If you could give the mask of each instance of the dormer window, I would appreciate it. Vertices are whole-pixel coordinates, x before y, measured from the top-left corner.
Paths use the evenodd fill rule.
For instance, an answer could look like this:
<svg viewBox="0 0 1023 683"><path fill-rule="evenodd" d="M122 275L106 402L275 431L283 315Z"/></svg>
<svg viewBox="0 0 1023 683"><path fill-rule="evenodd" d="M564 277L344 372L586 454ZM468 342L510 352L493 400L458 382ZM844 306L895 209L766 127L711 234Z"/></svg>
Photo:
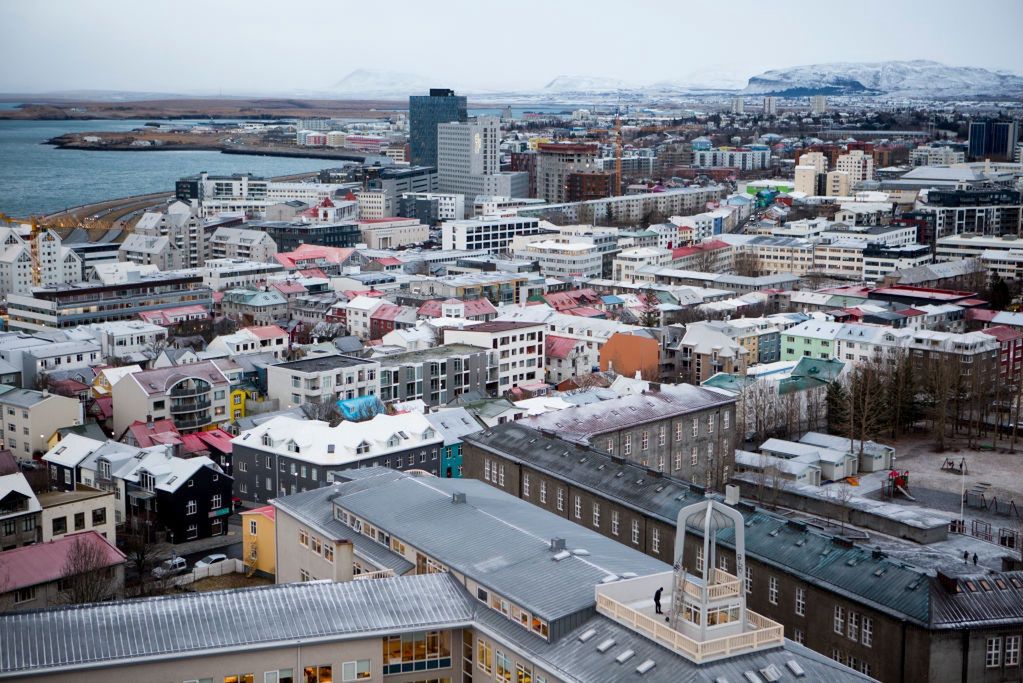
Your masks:
<svg viewBox="0 0 1023 683"><path fill-rule="evenodd" d="M297 453L299 452L299 447L297 443L293 441L289 441L286 449L290 452Z"/></svg>
<svg viewBox="0 0 1023 683"><path fill-rule="evenodd" d="M139 486L148 492L153 492L155 488L155 478L152 474L142 470L139 475Z"/></svg>
<svg viewBox="0 0 1023 683"><path fill-rule="evenodd" d="M264 433L262 437L262 441L263 445L270 446L274 445L273 444L272 439L269 433Z"/></svg>
<svg viewBox="0 0 1023 683"><path fill-rule="evenodd" d="M356 453L361 455L362 454L366 454L370 452L370 447L369 442L363 441L358 444L356 448ZM397 437L392 437L392 440L396 438Z"/></svg>
<svg viewBox="0 0 1023 683"><path fill-rule="evenodd" d="M103 460L99 460L97 469L98 469L98 477L109 479L111 475L111 469L109 461Z"/></svg>
<svg viewBox="0 0 1023 683"><path fill-rule="evenodd" d="M435 433L433 429L432 428L428 428L424 431L423 435L423 439L430 439L434 437Z"/></svg>

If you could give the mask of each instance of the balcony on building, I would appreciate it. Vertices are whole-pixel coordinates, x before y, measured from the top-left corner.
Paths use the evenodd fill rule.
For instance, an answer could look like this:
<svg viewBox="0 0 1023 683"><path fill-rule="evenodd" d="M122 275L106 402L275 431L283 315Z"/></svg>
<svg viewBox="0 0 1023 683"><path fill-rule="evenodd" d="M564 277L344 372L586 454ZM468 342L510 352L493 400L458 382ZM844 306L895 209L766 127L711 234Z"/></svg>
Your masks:
<svg viewBox="0 0 1023 683"><path fill-rule="evenodd" d="M779 646L784 643L783 626L746 608L741 593L741 582L737 577L719 569L711 569L709 581L687 572L683 587L682 603L675 629L670 622L676 597L674 593L675 574L670 572L607 582L596 587L597 612L649 638L698 664ZM664 614L655 614L654 595L662 587L661 607Z"/></svg>

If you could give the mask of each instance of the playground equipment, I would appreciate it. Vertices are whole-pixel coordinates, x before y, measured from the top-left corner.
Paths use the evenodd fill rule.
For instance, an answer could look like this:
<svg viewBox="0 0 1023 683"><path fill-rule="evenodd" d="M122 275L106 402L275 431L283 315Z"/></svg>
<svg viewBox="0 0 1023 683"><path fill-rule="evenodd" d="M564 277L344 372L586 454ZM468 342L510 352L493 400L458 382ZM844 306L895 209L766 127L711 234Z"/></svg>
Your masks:
<svg viewBox="0 0 1023 683"><path fill-rule="evenodd" d="M968 469L965 458L961 458L958 464L951 458L945 458L940 469L943 471L955 474L964 475L968 474Z"/></svg>
<svg viewBox="0 0 1023 683"><path fill-rule="evenodd" d="M963 505L966 507L984 509L998 515L1023 518L1013 499L1005 500L999 500L997 496L991 494L989 490L992 486L990 482L977 482L963 492Z"/></svg>
<svg viewBox="0 0 1023 683"><path fill-rule="evenodd" d="M881 489L882 495L886 498L893 498L896 493L900 493L911 501L917 500L909 494L908 489L909 474L908 470L901 471L892 469L889 474L886 480L882 482Z"/></svg>

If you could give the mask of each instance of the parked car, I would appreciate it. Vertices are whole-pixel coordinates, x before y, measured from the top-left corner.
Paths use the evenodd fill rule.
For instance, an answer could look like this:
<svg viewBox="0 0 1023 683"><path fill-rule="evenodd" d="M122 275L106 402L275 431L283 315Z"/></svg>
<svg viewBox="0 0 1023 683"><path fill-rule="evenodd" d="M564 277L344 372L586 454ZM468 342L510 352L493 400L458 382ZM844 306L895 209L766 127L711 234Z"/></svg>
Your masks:
<svg viewBox="0 0 1023 683"><path fill-rule="evenodd" d="M155 568L152 573L155 578L161 579L177 575L185 572L188 568L187 561L182 557L174 557L163 562Z"/></svg>
<svg viewBox="0 0 1023 683"><path fill-rule="evenodd" d="M207 555L195 563L194 568L197 569L211 566L225 561L228 559L226 555L218 553L216 554Z"/></svg>

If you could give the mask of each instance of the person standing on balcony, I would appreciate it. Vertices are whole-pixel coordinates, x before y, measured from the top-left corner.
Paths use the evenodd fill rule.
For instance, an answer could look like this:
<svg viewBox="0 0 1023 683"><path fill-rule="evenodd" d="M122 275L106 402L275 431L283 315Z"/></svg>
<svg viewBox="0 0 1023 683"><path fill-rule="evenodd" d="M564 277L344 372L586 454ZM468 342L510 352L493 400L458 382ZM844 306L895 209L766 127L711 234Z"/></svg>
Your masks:
<svg viewBox="0 0 1023 683"><path fill-rule="evenodd" d="M659 615L663 614L661 606L661 596L663 591L663 587L659 587L655 592L654 597L655 613Z"/></svg>

